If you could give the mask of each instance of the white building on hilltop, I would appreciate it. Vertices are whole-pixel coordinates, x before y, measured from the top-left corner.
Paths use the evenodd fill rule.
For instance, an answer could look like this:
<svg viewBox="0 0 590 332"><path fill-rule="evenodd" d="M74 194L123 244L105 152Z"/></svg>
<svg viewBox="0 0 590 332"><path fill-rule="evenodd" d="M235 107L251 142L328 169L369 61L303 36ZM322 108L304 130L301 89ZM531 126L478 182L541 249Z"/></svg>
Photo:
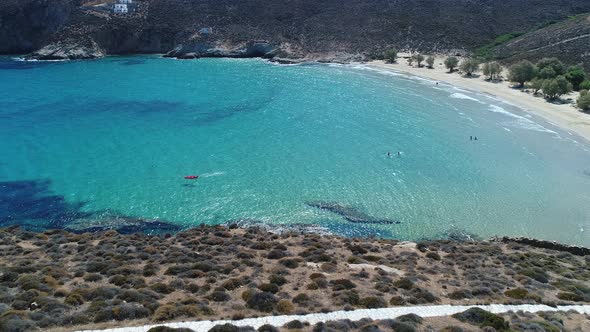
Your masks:
<svg viewBox="0 0 590 332"><path fill-rule="evenodd" d="M114 12L117 13L124 13L122 14L128 13L128 9L127 4L115 4L114 7Z"/></svg>
<svg viewBox="0 0 590 332"><path fill-rule="evenodd" d="M121 4L130 4L134 1L130 0L119 0L118 2Z"/></svg>

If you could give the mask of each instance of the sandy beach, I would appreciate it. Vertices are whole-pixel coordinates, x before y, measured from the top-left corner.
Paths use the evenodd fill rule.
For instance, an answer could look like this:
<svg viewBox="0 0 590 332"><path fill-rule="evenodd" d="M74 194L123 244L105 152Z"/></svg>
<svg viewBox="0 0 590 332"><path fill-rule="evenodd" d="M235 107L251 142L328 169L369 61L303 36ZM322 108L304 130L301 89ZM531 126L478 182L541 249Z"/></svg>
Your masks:
<svg viewBox="0 0 590 332"><path fill-rule="evenodd" d="M472 77L465 77L456 71L450 74L444 65L444 57L436 57L433 68L422 67L418 68L415 64L411 67L401 53L397 63L390 64L383 61L374 61L367 63L369 67L406 73L450 84L461 88L492 95L502 100L538 116L570 133L579 135L590 142L590 115L582 112L576 108L574 103L557 104L548 102L541 97L512 87L512 83L507 81L489 82L481 73ZM575 101L578 95L577 93L571 93L562 97L561 99ZM508 72L506 67L501 75L505 78Z"/></svg>

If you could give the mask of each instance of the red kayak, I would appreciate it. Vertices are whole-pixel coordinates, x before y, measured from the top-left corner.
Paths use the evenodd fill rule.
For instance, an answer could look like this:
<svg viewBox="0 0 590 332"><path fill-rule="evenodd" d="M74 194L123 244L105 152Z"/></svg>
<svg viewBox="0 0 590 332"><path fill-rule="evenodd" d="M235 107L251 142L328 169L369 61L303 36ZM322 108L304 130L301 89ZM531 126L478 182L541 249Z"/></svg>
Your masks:
<svg viewBox="0 0 590 332"><path fill-rule="evenodd" d="M195 175L191 175L189 176L184 176L185 179L192 179L190 180L194 179L198 179L200 177Z"/></svg>

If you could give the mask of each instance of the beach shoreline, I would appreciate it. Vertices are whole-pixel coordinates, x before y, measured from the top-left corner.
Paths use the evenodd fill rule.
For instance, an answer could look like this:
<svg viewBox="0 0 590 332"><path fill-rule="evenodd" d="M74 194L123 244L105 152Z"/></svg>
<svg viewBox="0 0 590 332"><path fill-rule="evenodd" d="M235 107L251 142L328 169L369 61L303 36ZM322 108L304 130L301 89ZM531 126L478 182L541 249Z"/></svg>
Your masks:
<svg viewBox="0 0 590 332"><path fill-rule="evenodd" d="M489 95L514 106L532 115L540 117L570 134L578 136L590 143L590 115L584 113L575 107L575 102L578 93L571 93L561 98L565 100L571 99L572 103L556 104L519 89L512 88L512 84L507 81L490 82L485 80L483 75L475 75L471 77L465 77L457 72L449 73L444 64L444 58L436 56L433 68L410 66L404 58L398 58L397 63L386 63L380 60L371 61L365 64L368 68L408 74L444 83L460 88ZM507 68L504 68L503 77L507 77Z"/></svg>

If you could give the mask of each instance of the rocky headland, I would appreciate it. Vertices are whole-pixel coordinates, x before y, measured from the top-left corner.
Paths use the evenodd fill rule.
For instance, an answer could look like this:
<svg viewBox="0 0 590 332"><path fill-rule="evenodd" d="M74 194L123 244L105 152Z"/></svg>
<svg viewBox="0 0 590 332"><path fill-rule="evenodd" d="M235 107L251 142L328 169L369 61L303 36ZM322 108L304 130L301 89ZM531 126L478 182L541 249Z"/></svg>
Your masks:
<svg viewBox="0 0 590 332"><path fill-rule="evenodd" d="M21 0L7 0L0 3L0 54L28 54L29 59L68 59L93 58L105 55L156 53L187 59L203 57L264 57L286 62L307 60L348 62L380 58L386 49L393 47L402 50L435 53L454 53L467 54L501 35L517 31L531 31L543 23L564 20L571 16L590 11L590 2L571 0L542 1L528 0L489 1L485 0L421 1L354 0L344 3L334 0L321 1L299 0L280 2L261 0L236 2L228 0L136 0L128 14L113 14L111 0Z"/></svg>

